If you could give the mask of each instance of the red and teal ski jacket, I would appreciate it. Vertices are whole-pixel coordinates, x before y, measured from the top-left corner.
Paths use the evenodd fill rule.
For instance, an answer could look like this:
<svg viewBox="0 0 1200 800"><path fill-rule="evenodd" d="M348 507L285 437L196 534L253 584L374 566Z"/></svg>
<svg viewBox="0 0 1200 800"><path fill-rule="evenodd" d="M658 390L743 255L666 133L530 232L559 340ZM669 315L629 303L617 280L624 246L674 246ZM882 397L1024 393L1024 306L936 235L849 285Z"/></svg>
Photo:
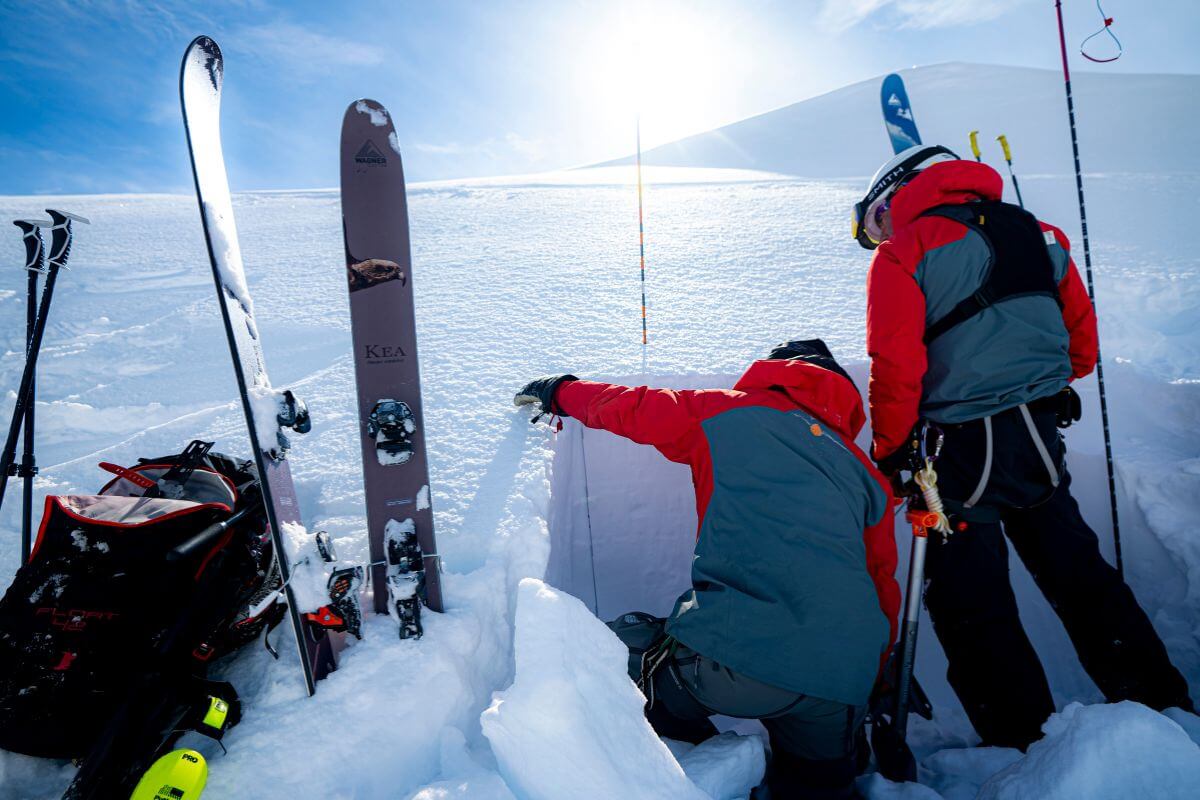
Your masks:
<svg viewBox="0 0 1200 800"><path fill-rule="evenodd" d="M866 703L883 656L895 636L901 595L894 577L897 560L889 484L853 442L865 421L860 395L852 382L834 372L800 360L767 360L754 362L732 390L672 390L622 386L581 380L562 384L554 397L557 409L583 423L657 448L666 458L691 466L699 523L692 573L693 589L679 599L667 630L687 646L759 681L816 697L856 705Z"/></svg>
<svg viewBox="0 0 1200 800"><path fill-rule="evenodd" d="M938 216L920 216L934 207L1001 198L1003 179L994 169L981 163L959 160L935 164L923 171L895 194L891 207L894 234L875 251L867 281L867 348L871 360L869 392L875 458L884 458L899 448L920 416L950 424L979 419L1058 392L1072 380L1087 375L1095 366L1098 349L1096 318L1086 290L1069 253L1069 242L1060 229L1041 222L1058 285L1059 301L1043 295L1012 298L984 309L925 346L924 330L983 285L991 252L983 237L960 222Z"/></svg>

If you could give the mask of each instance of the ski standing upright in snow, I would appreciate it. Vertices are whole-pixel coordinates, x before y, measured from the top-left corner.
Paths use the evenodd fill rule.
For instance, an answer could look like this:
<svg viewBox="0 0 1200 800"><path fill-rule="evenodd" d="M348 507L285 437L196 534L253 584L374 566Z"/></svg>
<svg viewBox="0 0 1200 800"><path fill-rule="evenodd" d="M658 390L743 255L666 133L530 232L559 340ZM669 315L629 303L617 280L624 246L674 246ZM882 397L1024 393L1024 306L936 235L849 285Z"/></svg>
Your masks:
<svg viewBox="0 0 1200 800"><path fill-rule="evenodd" d="M899 153L908 148L922 143L903 81L898 74L893 73L886 76L881 87L881 104L884 123L895 154Z"/></svg>
<svg viewBox="0 0 1200 800"><path fill-rule="evenodd" d="M283 426L304 434L311 426L306 407L289 391L280 393L273 389L267 373L252 302L245 278L220 138L219 117L224 64L220 48L210 37L200 36L190 44L183 59L180 82L181 101L202 221L222 315L255 459L261 480L264 503L309 696L315 692L315 682L337 667L331 634L297 606L291 579L293 572L288 560L288 538L284 529L303 532L298 501L286 457L288 442L282 431Z"/></svg>
<svg viewBox="0 0 1200 800"><path fill-rule="evenodd" d="M375 101L364 99L351 103L344 116L341 139L341 191L346 264L350 304L375 611L396 616L402 638L421 636L421 603L435 611L442 611L440 572L433 527L414 315L413 282L404 176L397 137L388 111Z"/></svg>

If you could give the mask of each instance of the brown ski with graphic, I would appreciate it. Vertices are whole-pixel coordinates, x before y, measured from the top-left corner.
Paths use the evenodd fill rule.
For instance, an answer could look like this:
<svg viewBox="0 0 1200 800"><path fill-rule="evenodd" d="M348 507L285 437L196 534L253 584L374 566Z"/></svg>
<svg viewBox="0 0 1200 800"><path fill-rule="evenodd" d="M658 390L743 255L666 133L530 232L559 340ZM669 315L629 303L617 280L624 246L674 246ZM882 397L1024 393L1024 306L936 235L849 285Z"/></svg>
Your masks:
<svg viewBox="0 0 1200 800"><path fill-rule="evenodd" d="M341 141L341 197L369 539L375 611L392 614L400 625L400 638L421 636L420 604L437 612L443 608L431 505L415 330L413 284L405 187L399 146L389 113L381 104L365 99L351 103L344 116Z"/></svg>

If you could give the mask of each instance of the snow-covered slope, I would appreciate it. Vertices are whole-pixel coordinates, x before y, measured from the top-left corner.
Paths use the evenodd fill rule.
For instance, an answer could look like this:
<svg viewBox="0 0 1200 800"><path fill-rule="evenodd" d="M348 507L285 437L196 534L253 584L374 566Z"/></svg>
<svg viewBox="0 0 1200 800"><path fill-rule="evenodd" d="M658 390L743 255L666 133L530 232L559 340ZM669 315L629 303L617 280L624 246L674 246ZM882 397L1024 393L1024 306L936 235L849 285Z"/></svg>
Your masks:
<svg viewBox="0 0 1200 800"><path fill-rule="evenodd" d="M646 798L645 786L687 786L660 749L646 756L636 704L631 704L604 633L574 601L530 580L546 576L555 509L578 503L556 457L570 453L570 430L554 438L511 408L511 393L530 377L567 370L586 376L649 376L675 383L724 382L776 341L800 335L822 335L840 358L862 370L865 254L847 235L846 210L861 190L858 180L805 180L739 173L731 183L710 172L698 184L655 175L646 197L650 347L640 348L636 197L627 167L607 171L415 187L411 193L414 275L438 538L446 568L447 614L429 616L426 638L399 643L390 619L376 617L314 700L306 700L289 649L278 663L254 647L225 668L246 701L246 717L211 763L210 798L393 798L415 800L586 797L585 773L620 781L623 759L638 765L617 795ZM194 437L216 439L223 449L245 453L245 439L194 201L188 196L93 196L68 198L0 197L0 220L54 205L90 216L56 296L40 374L38 494L94 490L102 480L94 464L170 452ZM1200 175L1146 173L1089 175L1090 215L1130 579L1196 694L1200 684L1200 558L1194 522L1200 515L1200 265L1186 238ZM306 523L331 531L344 561L367 558L337 193L318 191L238 195L233 201L272 378L309 400L315 431L297 440L292 459ZM926 790L865 779L863 789L875 797L972 797L986 784L989 797L1157 797L1195 775L1200 727L1193 718L1122 707L1070 710L1067 703L1099 701L1055 617L1019 566L1013 568L1024 619L1047 667L1062 715L1049 726L1049 741L1031 754L962 748L974 739L944 681L938 642L925 626L917 668L938 704L936 721L913 729ZM686 475L664 471L651 483L617 452L600 465L629 488L605 503L606 518L644 525L687 490ZM20 372L24 313L19 241L0 237L0 316L0 385L11 390ZM690 781L711 796L735 796L757 756L744 742L726 739L706 751L673 752ZM1108 548L1100 430L1092 407L1084 425L1071 431L1072 467L1085 510ZM72 772L70 765L2 754L0 797L57 798ZM1061 168L1021 181L1027 203L1077 239L1073 179ZM18 494L13 491L0 514L0 576L16 570ZM939 103L913 80L909 86L923 130ZM866 93L868 135L886 149L874 94ZM1161 761L1149 769L1115 756L1123 748ZM988 103L976 96L968 107L983 115ZM848 174L871 172L874 157Z"/></svg>
<svg viewBox="0 0 1200 800"><path fill-rule="evenodd" d="M1063 173L1073 169L1061 71L965 63L945 63L899 71L905 82L923 142L944 144L969 158L968 132L978 129L985 160L1004 167L996 136L1004 132L1010 141L1019 178L1027 173ZM875 78L644 152L644 162L651 165L752 169L809 177L868 176L892 151L880 121L879 103L880 79ZM1081 151L1085 169L1096 172L1193 172L1200 169L1200 128L1196 126L1195 101L1200 95L1200 75L1142 75L1080 70L1072 74ZM608 163L630 163L629 158Z"/></svg>

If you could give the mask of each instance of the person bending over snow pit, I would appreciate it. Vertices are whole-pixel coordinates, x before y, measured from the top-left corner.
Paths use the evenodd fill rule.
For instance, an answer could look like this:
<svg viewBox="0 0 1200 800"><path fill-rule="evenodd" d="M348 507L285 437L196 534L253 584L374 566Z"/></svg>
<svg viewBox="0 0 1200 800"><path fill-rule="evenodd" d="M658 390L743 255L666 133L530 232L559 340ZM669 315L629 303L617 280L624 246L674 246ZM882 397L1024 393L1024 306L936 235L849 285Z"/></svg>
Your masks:
<svg viewBox="0 0 1200 800"><path fill-rule="evenodd" d="M700 524L692 567L692 588L679 598L668 620L630 613L609 624L631 648L630 672L647 697L647 716L660 735L696 743L717 732L708 718L714 714L761 719L769 734L772 756L766 777L773 799L854 797L855 740L884 654L895 637L899 599L890 484L852 442L865 422L859 391L820 340L790 342L776 347L767 359L754 362L731 390L678 391L592 382L565 375L534 380L516 395L516 405L539 404L542 412L575 417L580 423L654 446L669 459L691 466Z"/></svg>
<svg viewBox="0 0 1200 800"><path fill-rule="evenodd" d="M879 170L855 212L855 236L864 247L875 250L868 276L867 343L871 364L869 395L874 436L872 454L887 475L909 467L926 420L944 432L944 445L936 467L941 495L955 533L931 540L927 558L925 602L949 663L948 678L984 744L1022 748L1039 738L1042 724L1055 708L1043 669L1022 627L1008 575L1007 537L1065 626L1085 669L1109 701L1134 700L1160 710L1174 705L1192 711L1187 685L1129 588L1103 557L1071 494L1063 441L1057 430L1080 418L1079 399L1069 384L1093 371L1098 353L1096 317L1061 231L1013 205L1001 204L1002 177L988 165L962 160L942 146L917 146L901 152Z"/></svg>

